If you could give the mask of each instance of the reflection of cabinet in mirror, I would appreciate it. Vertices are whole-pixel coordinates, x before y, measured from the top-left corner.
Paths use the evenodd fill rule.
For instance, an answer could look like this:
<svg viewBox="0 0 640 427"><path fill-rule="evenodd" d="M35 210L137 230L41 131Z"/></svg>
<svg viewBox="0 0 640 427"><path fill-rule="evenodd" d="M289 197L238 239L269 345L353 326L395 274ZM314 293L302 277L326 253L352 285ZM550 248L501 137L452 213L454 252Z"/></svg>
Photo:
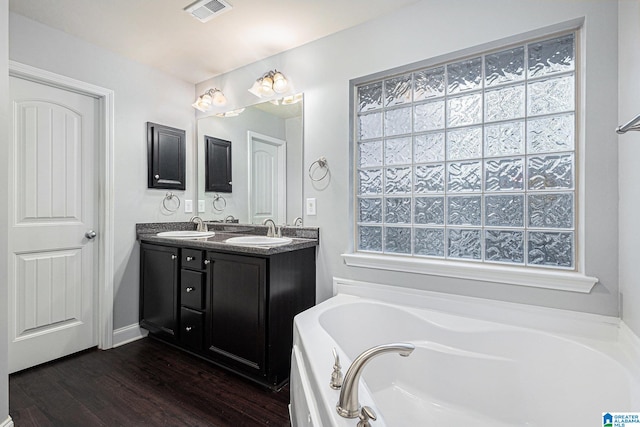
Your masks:
<svg viewBox="0 0 640 427"><path fill-rule="evenodd" d="M205 136L205 192L223 192L228 193L232 192L232 174L231 141L227 141L209 136Z"/></svg>
<svg viewBox="0 0 640 427"><path fill-rule="evenodd" d="M285 159L286 177L286 187L278 196L278 200L286 206L286 218L274 219L281 223L292 224L295 218L303 216L303 183L304 179L303 154L303 100L301 94L290 100L269 101L239 109L235 114L222 117L218 115L200 118L197 126L198 200L204 200L207 211L201 213L206 220L222 220L228 215L232 215L242 223L262 222L263 218L258 220L251 217L249 203L252 198L264 196L271 192L263 191L259 194L252 194L256 186L251 183L251 168L256 163L250 160L250 135L262 135L286 141L286 155ZM209 190L206 175L206 135L232 142L233 148L232 166L233 170L233 193L228 193L218 190ZM223 194L226 203L223 210L215 209L212 202Z"/></svg>
<svg viewBox="0 0 640 427"><path fill-rule="evenodd" d="M148 188L161 189L172 189L185 190L185 170L186 144L185 131L154 123L147 122L148 167Z"/></svg>

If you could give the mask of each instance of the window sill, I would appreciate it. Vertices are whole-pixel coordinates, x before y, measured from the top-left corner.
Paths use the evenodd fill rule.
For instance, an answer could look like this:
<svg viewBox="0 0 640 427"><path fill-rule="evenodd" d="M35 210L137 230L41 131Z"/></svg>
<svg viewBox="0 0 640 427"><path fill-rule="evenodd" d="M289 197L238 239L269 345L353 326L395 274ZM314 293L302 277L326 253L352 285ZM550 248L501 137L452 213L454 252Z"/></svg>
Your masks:
<svg viewBox="0 0 640 427"><path fill-rule="evenodd" d="M347 266L431 275L491 282L583 293L589 293L598 281L597 277L590 277L578 272L570 271L565 272L534 268L525 268L496 265L427 259L364 253L341 254Z"/></svg>

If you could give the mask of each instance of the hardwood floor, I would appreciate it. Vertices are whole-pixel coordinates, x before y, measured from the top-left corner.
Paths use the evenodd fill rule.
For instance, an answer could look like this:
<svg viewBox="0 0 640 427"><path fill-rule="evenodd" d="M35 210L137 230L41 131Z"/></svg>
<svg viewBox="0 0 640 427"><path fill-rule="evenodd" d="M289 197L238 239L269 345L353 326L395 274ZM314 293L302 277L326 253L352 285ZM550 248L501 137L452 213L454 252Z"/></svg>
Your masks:
<svg viewBox="0 0 640 427"><path fill-rule="evenodd" d="M117 426L211 426L217 427L235 426L289 426L288 409L289 387L275 393L211 364L152 339L146 338L108 351L90 350L43 365L10 375L10 413L16 427L29 427L62 426L66 427Z"/></svg>

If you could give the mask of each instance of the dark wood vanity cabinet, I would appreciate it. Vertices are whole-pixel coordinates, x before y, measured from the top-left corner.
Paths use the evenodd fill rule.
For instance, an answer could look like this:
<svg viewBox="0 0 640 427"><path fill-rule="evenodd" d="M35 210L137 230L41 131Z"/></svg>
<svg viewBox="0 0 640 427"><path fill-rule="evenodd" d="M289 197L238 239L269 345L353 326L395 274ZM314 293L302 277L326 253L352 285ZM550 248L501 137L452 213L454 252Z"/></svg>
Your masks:
<svg viewBox="0 0 640 427"><path fill-rule="evenodd" d="M177 338L176 330L178 323L177 319L178 295L179 248L169 247L142 243L140 253L141 266L140 317L140 325L158 336L173 341Z"/></svg>
<svg viewBox="0 0 640 427"><path fill-rule="evenodd" d="M146 319L141 318L141 325L149 330L152 336L162 339L266 386L277 389L286 383L289 377L293 330L293 316L315 304L315 246L301 249L264 256L259 256L184 248L179 249L179 278L175 285L175 294L179 297L174 302L173 311L179 325L174 327L177 333L172 336L160 333L157 328L149 328ZM159 268L167 268L157 264L167 261L160 258L141 257L142 271L153 270L153 263ZM156 285L145 280L143 275L141 294L146 295L148 287ZM145 252L155 245L143 243ZM142 314L148 308L141 307Z"/></svg>

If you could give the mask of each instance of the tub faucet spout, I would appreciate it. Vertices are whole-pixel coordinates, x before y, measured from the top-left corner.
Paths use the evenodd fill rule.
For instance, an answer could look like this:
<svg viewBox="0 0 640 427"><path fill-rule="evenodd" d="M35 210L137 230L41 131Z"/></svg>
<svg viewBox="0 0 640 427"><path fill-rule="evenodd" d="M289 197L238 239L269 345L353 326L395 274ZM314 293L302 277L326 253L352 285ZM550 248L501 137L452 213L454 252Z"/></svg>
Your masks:
<svg viewBox="0 0 640 427"><path fill-rule="evenodd" d="M360 377L365 365L376 356L387 353L398 353L402 356L406 357L410 355L416 347L412 344L408 343L391 343L373 347L361 353L352 363L348 369L344 379L336 409L339 415L346 418L357 418L360 412L360 406L358 396L358 389Z"/></svg>

